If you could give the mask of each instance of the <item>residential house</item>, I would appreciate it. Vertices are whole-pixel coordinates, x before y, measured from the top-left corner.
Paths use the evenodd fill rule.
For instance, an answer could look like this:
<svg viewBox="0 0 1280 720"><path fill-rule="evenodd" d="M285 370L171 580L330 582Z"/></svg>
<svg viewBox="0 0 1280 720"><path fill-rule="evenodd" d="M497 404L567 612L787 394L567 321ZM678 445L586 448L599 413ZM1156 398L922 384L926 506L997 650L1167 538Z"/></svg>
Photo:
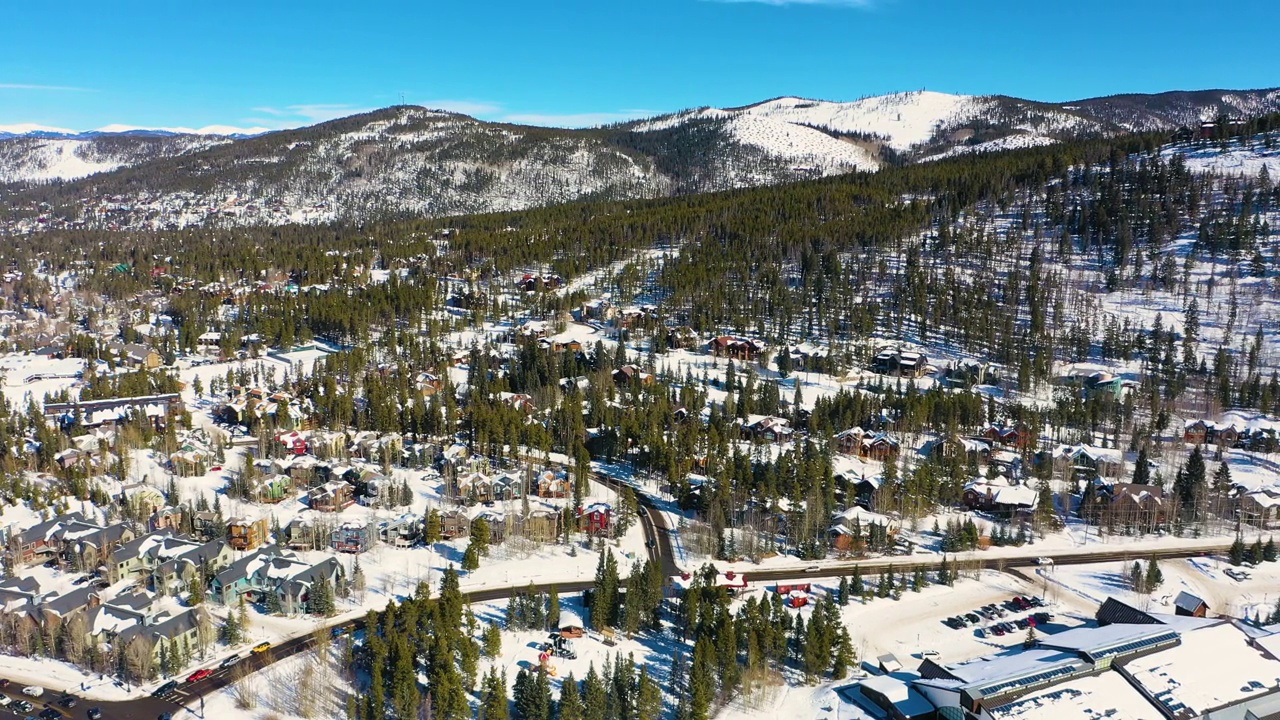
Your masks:
<svg viewBox="0 0 1280 720"><path fill-rule="evenodd" d="M309 504L312 509L322 512L339 512L355 504L353 488L350 484L340 481L331 481L321 486L311 489L308 493Z"/></svg>
<svg viewBox="0 0 1280 720"><path fill-rule="evenodd" d="M1035 436L1027 425L1022 422L1008 427L996 424L988 425L981 433L982 437L994 445L998 445L1011 448L1022 449L1031 447L1035 440Z"/></svg>
<svg viewBox="0 0 1280 720"><path fill-rule="evenodd" d="M284 474L272 474L253 477L247 484L246 490L249 498L252 502L271 504L278 503L292 496L295 487L293 478Z"/></svg>
<svg viewBox="0 0 1280 720"><path fill-rule="evenodd" d="M1241 521L1262 529L1274 529L1280 526L1280 486L1267 486L1256 490L1240 492L1237 496L1237 501L1239 516Z"/></svg>
<svg viewBox="0 0 1280 720"><path fill-rule="evenodd" d="M1103 492L1109 495L1106 510L1109 522L1117 526L1134 527L1143 532L1150 532L1165 525L1166 519L1166 505L1163 489L1157 486L1128 483L1115 483Z"/></svg>
<svg viewBox="0 0 1280 720"><path fill-rule="evenodd" d="M202 511L198 510L192 513L192 526L196 535L207 539L211 539L216 536L221 535L223 527L220 523L217 513L207 510Z"/></svg>
<svg viewBox="0 0 1280 720"><path fill-rule="evenodd" d="M165 507L158 510L149 517L148 522L148 527L151 532L156 532L162 530L170 530L175 532L179 531L182 523L183 511L181 508L173 507Z"/></svg>
<svg viewBox="0 0 1280 720"><path fill-rule="evenodd" d="M410 547L416 542L420 535L422 521L419 516L411 513L407 513L396 518L380 522L378 526L379 539L383 542L398 547Z"/></svg>
<svg viewBox="0 0 1280 720"><path fill-rule="evenodd" d="M757 416L742 425L742 433L745 438L758 442L767 443L779 443L791 441L795 431L789 427L789 421L784 418L768 416L761 417Z"/></svg>
<svg viewBox="0 0 1280 720"><path fill-rule="evenodd" d="M10 535L6 553L13 567L18 567L41 563L51 558L60 556L62 549L62 533L66 526L74 522L85 523L85 517L78 513L69 513L37 524L23 531Z"/></svg>
<svg viewBox="0 0 1280 720"><path fill-rule="evenodd" d="M106 567L106 577L113 583L128 579L149 579L156 568L165 561L186 555L201 548L201 543L175 535L168 530L134 538L111 551Z"/></svg>
<svg viewBox="0 0 1280 720"><path fill-rule="evenodd" d="M331 546L336 552L353 553L362 553L371 548L373 535L369 525L355 522L347 522L334 529L331 536Z"/></svg>
<svg viewBox="0 0 1280 720"><path fill-rule="evenodd" d="M490 532L490 542L494 544L499 544L504 542L509 528L509 519L506 514L495 510L483 510L472 519L472 526L474 527L475 522L482 520L488 524Z"/></svg>
<svg viewBox="0 0 1280 720"><path fill-rule="evenodd" d="M857 506L834 514L829 531L830 544L833 550L840 554L858 553L864 550L872 526L882 527L889 536L897 533L898 523L888 516L875 513Z"/></svg>
<svg viewBox="0 0 1280 720"><path fill-rule="evenodd" d="M555 542L559 535L561 517L559 511L553 508L545 507L536 507L531 509L527 515L518 518L521 528L521 533L527 538L536 542L545 543Z"/></svg>
<svg viewBox="0 0 1280 720"><path fill-rule="evenodd" d="M298 515L289 524L282 529L286 546L289 550L313 550L318 549L315 526L312 520Z"/></svg>
<svg viewBox="0 0 1280 720"><path fill-rule="evenodd" d="M139 624L132 625L119 633L115 643L123 647L128 647L136 643L143 643L149 646L153 657L153 662L159 663L163 648L175 649L179 647L197 648L201 645L199 631L201 626L212 627L208 619L208 613L202 606L196 606L172 616L149 617ZM209 638L210 642L215 638Z"/></svg>
<svg viewBox="0 0 1280 720"><path fill-rule="evenodd" d="M445 510L440 513L441 537L447 540L469 535L470 523L470 517L461 509Z"/></svg>
<svg viewBox="0 0 1280 720"><path fill-rule="evenodd" d="M1208 436L1209 423L1203 420L1198 419L1193 421L1189 421L1185 424L1184 433L1184 442L1193 445L1202 445L1206 443Z"/></svg>
<svg viewBox="0 0 1280 720"><path fill-rule="evenodd" d="M227 539L232 548L238 551L248 551L256 549L261 546L267 541L269 532L269 523L267 517L261 517L254 520L250 520L246 518L233 518L227 522Z"/></svg>
<svg viewBox="0 0 1280 720"><path fill-rule="evenodd" d="M972 481L966 485L962 497L964 502L969 509L987 511L1010 517L1030 514L1038 506L1039 494L1036 489L1013 482L1006 478L998 476L990 479Z"/></svg>
<svg viewBox="0 0 1280 720"><path fill-rule="evenodd" d="M876 374L908 378L919 378L926 374L929 368L926 357L923 353L887 348L877 353L872 360L872 369Z"/></svg>
<svg viewBox="0 0 1280 720"><path fill-rule="evenodd" d="M538 474L536 479L537 493L540 497L553 498L565 498L572 492L572 481L564 471L559 470L547 469Z"/></svg>
<svg viewBox="0 0 1280 720"><path fill-rule="evenodd" d="M974 438L952 435L929 442L923 450L925 454L933 458L944 461L953 461L973 465L984 466L989 463L992 451L992 444L984 438Z"/></svg>
<svg viewBox="0 0 1280 720"><path fill-rule="evenodd" d="M653 385L655 377L638 366L629 364L623 366L615 371L612 376L615 384L625 387L630 386L633 382L637 382L643 386Z"/></svg>
<svg viewBox="0 0 1280 720"><path fill-rule="evenodd" d="M708 350L716 357L722 357L744 361L753 361L766 351L766 346L764 342L756 339L741 338L732 336L719 336L708 342Z"/></svg>
<svg viewBox="0 0 1280 720"><path fill-rule="evenodd" d="M141 482L121 486L118 498L122 505L126 504L134 510L137 516L149 516L167 505L167 499L162 491Z"/></svg>
<svg viewBox="0 0 1280 720"><path fill-rule="evenodd" d="M614 512L612 506L606 503L594 503L584 508L581 508L577 514L579 530L591 536L612 536L613 530Z"/></svg>
<svg viewBox="0 0 1280 720"><path fill-rule="evenodd" d="M174 594L185 589L194 578L203 573L214 573L230 565L234 558L231 546L225 541L219 539L207 542L195 549L163 561L151 573L152 586L156 592L163 594Z"/></svg>

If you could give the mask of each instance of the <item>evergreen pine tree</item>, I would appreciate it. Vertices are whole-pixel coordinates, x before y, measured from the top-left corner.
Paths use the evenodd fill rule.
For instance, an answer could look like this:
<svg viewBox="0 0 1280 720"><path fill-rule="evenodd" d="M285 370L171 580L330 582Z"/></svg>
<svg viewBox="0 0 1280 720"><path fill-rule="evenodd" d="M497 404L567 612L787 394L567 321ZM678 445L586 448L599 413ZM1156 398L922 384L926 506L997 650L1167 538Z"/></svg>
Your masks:
<svg viewBox="0 0 1280 720"><path fill-rule="evenodd" d="M1148 562L1144 580L1145 592L1154 592L1163 584L1163 575L1156 557L1154 553Z"/></svg>
<svg viewBox="0 0 1280 720"><path fill-rule="evenodd" d="M565 679L562 685L558 704L557 713L558 720L584 720L584 708L577 681L571 672Z"/></svg>

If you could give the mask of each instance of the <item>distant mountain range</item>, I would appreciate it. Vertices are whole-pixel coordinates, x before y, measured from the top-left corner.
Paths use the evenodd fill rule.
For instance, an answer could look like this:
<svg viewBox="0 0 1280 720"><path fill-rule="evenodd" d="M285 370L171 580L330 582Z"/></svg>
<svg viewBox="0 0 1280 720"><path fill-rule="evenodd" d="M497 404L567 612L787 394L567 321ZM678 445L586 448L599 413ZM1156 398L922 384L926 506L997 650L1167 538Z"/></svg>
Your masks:
<svg viewBox="0 0 1280 720"><path fill-rule="evenodd" d="M665 196L786 182L859 170L874 171L887 163L926 161L963 153L994 151L1138 131L1170 131L1221 116L1246 117L1280 111L1280 89L1237 91L1213 90L1095 98L1063 103L1044 103L1003 96L967 96L918 91L839 102L782 97L739 108L699 108L601 128L575 130L501 124L413 106L398 106L302 128L245 136L218 134L219 127L190 132L113 126L82 134L38 127L0 137L0 199L21 231L66 225L138 228L319 222L389 215L446 215L507 210L589 198L616 199Z"/></svg>

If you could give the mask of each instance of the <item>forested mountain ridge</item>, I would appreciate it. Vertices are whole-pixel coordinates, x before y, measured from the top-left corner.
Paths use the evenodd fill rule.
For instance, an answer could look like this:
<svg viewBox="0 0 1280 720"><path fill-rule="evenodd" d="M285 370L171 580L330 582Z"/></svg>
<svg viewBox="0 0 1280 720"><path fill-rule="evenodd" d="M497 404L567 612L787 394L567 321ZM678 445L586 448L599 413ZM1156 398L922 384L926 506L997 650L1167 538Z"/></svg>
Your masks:
<svg viewBox="0 0 1280 720"><path fill-rule="evenodd" d="M437 217L528 208L585 199L619 200L673 196L783 183L965 153L1045 145L1075 139L1116 136L1133 130L1168 132L1214 118L1250 116L1280 109L1280 91L1214 91L1118 96L1051 105L1002 96L974 97L919 91L842 103L784 97L734 109L701 108L602 128L570 130L484 122L462 115L403 105L298 129L245 138L133 134L69 138L19 137L0 139L0 181L11 181L0 193L0 221L9 232L28 232L51 228L149 229L343 222L412 216ZM78 180L58 180L93 173Z"/></svg>

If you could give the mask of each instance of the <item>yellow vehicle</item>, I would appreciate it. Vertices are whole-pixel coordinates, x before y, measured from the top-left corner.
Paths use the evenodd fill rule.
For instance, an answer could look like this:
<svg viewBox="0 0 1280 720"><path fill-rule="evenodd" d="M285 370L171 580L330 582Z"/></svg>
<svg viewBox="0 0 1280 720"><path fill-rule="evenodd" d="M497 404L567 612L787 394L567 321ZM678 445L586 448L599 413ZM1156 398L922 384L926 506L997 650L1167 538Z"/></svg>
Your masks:
<svg viewBox="0 0 1280 720"><path fill-rule="evenodd" d="M264 641L254 646L251 651L254 654L258 654L262 653L266 651L270 648L271 644Z"/></svg>

